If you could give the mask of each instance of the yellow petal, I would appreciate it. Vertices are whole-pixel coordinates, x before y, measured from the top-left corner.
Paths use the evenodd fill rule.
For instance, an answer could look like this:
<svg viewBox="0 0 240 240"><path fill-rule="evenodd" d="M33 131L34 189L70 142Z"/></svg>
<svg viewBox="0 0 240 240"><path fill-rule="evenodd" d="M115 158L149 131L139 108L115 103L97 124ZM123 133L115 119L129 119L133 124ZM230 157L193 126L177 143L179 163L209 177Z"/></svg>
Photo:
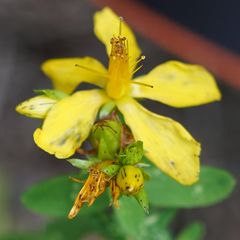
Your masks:
<svg viewBox="0 0 240 240"><path fill-rule="evenodd" d="M58 100L54 99L48 97L44 95L40 95L29 99L23 102L16 106L16 111L19 113L28 117L37 118L41 118L39 119L45 118L47 113L57 101Z"/></svg>
<svg viewBox="0 0 240 240"><path fill-rule="evenodd" d="M95 34L98 38L106 47L106 49L109 56L111 51L111 46L110 41L113 36L119 36L120 30L119 31L120 21L120 17L115 14L110 8L106 7L104 9L95 13L94 18L94 30ZM121 25L121 35L122 37L126 37L128 41L128 45L130 61L134 62L139 56L141 52L141 51L138 46L137 42L133 33L128 25L123 21Z"/></svg>
<svg viewBox="0 0 240 240"><path fill-rule="evenodd" d="M132 84L132 96L134 97L147 98L159 101L171 106L176 107L187 107L199 105L222 99L219 91L213 76L205 69L202 66L181 63L176 61L170 61L156 67L148 74L138 78L134 80L138 82L151 85L154 87L152 88L135 84Z"/></svg>
<svg viewBox="0 0 240 240"><path fill-rule="evenodd" d="M184 128L184 127L174 120L152 113L144 108L132 98L130 98L119 101L117 105L119 109L123 114L127 124L130 128L134 136L135 140L139 140L143 141L145 151L146 151L145 155L157 166L164 172L182 184L187 185L192 184L198 180L199 170L199 163L200 145Z"/></svg>
<svg viewBox="0 0 240 240"><path fill-rule="evenodd" d="M43 124L42 129L38 128L34 134L34 140L37 145L44 150L51 154L55 154L56 158L67 158L74 154L76 149L79 148L82 143L88 136L90 129L94 122L100 106L106 102L107 98L104 93L100 90L90 90L86 91L81 91L77 92L71 96L65 98L57 103L49 112Z"/></svg>
<svg viewBox="0 0 240 240"><path fill-rule="evenodd" d="M86 82L94 84L101 87L104 87L106 83L106 78L107 72L104 66L97 60L93 58L89 57L82 58L74 58L56 59L52 59L45 61L42 65L42 71L52 80L54 88L62 91L67 93L71 93L81 82Z"/></svg>

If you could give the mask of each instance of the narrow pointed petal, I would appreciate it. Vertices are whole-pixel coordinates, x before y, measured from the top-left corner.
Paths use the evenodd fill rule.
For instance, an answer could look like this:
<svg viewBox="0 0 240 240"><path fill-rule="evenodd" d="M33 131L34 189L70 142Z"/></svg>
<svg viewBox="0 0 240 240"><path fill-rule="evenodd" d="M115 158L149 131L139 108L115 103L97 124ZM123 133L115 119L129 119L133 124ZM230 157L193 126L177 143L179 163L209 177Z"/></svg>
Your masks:
<svg viewBox="0 0 240 240"><path fill-rule="evenodd" d="M132 84L132 97L147 98L159 101L165 104L175 107L187 107L199 105L219 100L221 99L221 95L215 81L213 76L205 69L202 66L181 63L176 61L170 61L155 67L149 74L135 79L134 81L145 84L152 85L154 88L147 87L142 85Z"/></svg>
<svg viewBox="0 0 240 240"><path fill-rule="evenodd" d="M86 82L94 84L101 87L104 87L106 83L107 70L105 68L99 61L93 58L89 57L85 57L83 58L74 58L56 59L52 59L45 61L42 65L42 70L52 81L54 88L60 90L64 92L69 93L73 92L76 87L82 82Z"/></svg>
<svg viewBox="0 0 240 240"><path fill-rule="evenodd" d="M44 95L40 95L29 99L23 102L16 106L16 111L21 114L27 116L27 117L36 118L42 119L46 117L47 112L52 108L52 106L56 104L57 100L52 98L50 98Z"/></svg>
<svg viewBox="0 0 240 240"><path fill-rule="evenodd" d="M104 9L95 13L94 18L94 30L95 34L100 41L106 46L106 49L109 56L111 51L111 46L110 41L113 36L117 36L116 37L120 35L120 28L119 30L120 22L120 17L115 14L110 8L106 7ZM129 26L123 21L121 25L121 36L127 38L128 42L129 53L130 61L135 61L140 55L141 51L139 48L135 37Z"/></svg>
<svg viewBox="0 0 240 240"><path fill-rule="evenodd" d="M34 140L37 145L44 150L51 154L55 154L56 158L67 158L74 154L76 149L79 148L82 143L88 136L90 130L94 122L99 109L104 103L108 100L104 93L100 90L89 90L87 91L81 91L77 92L71 96L63 99L56 104L49 112L45 120L41 129L39 127L34 133Z"/></svg>
<svg viewBox="0 0 240 240"><path fill-rule="evenodd" d="M127 124L130 128L134 136L135 140L141 140L143 144L146 154L145 154L152 162L164 172L182 184L187 185L192 184L198 180L199 170L199 163L200 145L187 131L184 127L177 122L171 119L153 113L144 108L132 98L129 98L124 100L119 101L117 105L119 109L123 114Z"/></svg>

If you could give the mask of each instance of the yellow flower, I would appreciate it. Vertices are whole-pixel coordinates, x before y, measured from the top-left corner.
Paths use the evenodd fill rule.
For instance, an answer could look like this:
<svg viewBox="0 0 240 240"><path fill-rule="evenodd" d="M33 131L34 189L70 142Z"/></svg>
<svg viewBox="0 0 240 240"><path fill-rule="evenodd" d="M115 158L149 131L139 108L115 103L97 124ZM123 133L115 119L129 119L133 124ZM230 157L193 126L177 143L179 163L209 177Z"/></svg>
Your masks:
<svg viewBox="0 0 240 240"><path fill-rule="evenodd" d="M152 113L139 104L134 98L148 98L175 107L186 107L199 105L219 100L221 96L214 79L210 73L200 66L182 63L177 61L170 61L157 66L149 74L131 80L134 73L138 70L137 64L144 57L140 57L141 52L138 46L134 35L128 26L123 22L107 7L94 15L94 32L101 42L105 44L109 60L108 70L97 60L90 57L47 60L42 66L43 71L53 82L54 88L71 94L81 82L88 82L96 85L102 89L79 91L49 106L41 116L45 119L42 127L37 129L34 134L35 143L41 148L59 158L67 158L74 154L76 150L88 136L100 107L109 101L113 101L124 116L126 123L130 128L136 140L142 141L148 158L164 172L181 183L187 185L198 181L200 145L187 131L184 127L174 120ZM27 110L23 111L24 103L16 108L20 113L27 114Z"/></svg>

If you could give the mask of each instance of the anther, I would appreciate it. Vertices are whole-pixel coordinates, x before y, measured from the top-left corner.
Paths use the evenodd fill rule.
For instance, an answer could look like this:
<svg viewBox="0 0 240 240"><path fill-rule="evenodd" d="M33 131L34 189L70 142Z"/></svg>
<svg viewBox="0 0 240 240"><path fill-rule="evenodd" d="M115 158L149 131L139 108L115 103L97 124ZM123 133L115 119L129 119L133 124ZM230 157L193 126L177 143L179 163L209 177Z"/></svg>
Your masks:
<svg viewBox="0 0 240 240"><path fill-rule="evenodd" d="M140 56L140 58L136 61L136 65L137 64L143 60L145 60L146 57L144 55Z"/></svg>
<svg viewBox="0 0 240 240"><path fill-rule="evenodd" d="M142 65L136 69L134 71L134 69L137 65L138 63L144 60L145 60L146 57L143 55L141 56L140 57L136 62L135 62L133 66L130 67L130 69L133 69L133 73L132 74L136 73L142 66Z"/></svg>

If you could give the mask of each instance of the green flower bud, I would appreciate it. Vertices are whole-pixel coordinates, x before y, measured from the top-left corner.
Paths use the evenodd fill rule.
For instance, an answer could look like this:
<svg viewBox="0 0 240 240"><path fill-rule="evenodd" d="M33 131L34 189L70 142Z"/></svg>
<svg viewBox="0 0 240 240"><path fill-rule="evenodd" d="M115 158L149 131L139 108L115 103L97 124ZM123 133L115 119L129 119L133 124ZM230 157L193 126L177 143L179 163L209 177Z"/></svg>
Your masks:
<svg viewBox="0 0 240 240"><path fill-rule="evenodd" d="M118 121L114 120L102 120L94 124L94 125L91 132L90 137L89 139L94 148L98 149L98 158L101 160L114 159L118 151L119 151L121 138L121 125Z"/></svg>
<svg viewBox="0 0 240 240"><path fill-rule="evenodd" d="M120 166L115 164L113 164L108 166L107 166L102 169L101 171L108 175L109 177L113 177L114 176L118 173Z"/></svg>
<svg viewBox="0 0 240 240"><path fill-rule="evenodd" d="M122 164L125 165L134 165L141 161L143 156L143 142L141 141L137 141L131 144L130 144L123 149L119 155L119 159Z"/></svg>
<svg viewBox="0 0 240 240"><path fill-rule="evenodd" d="M134 195L138 193L141 189L142 188L144 183L144 179L142 173L140 169L136 167L130 165L126 165L126 166L121 167L116 177L116 182L120 189L123 194L128 195Z"/></svg>

